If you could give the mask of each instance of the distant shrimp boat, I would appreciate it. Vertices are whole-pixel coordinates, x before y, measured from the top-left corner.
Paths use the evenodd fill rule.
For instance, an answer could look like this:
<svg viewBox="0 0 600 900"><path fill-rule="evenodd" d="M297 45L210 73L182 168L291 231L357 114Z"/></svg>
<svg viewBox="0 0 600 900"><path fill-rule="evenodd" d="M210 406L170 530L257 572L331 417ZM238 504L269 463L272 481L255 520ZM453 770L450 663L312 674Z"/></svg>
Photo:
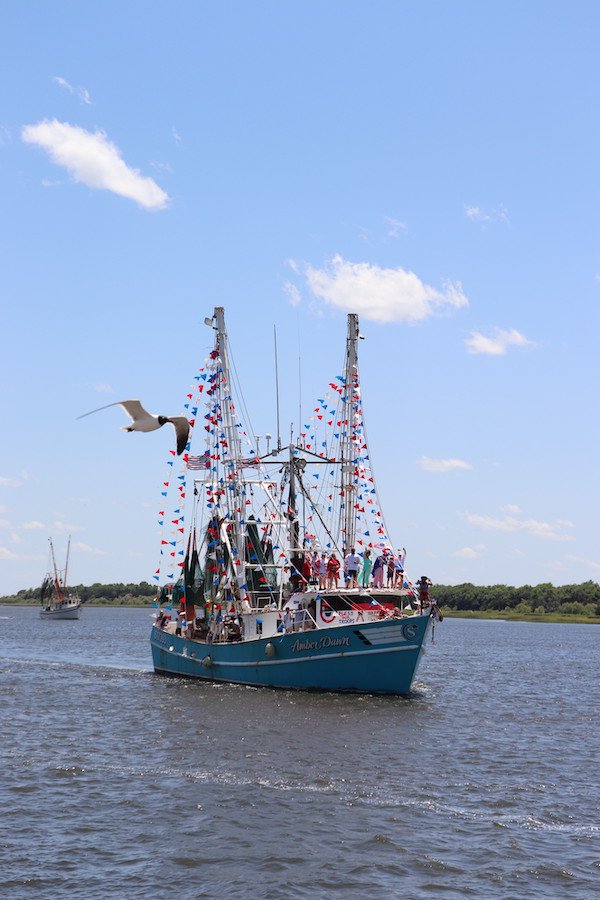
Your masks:
<svg viewBox="0 0 600 900"><path fill-rule="evenodd" d="M57 567L52 539L49 539L52 569L42 582L40 600L42 606L40 613L40 617L64 620L75 620L79 618L81 603L81 599L69 592L66 584L70 545L70 538L69 538L65 568L61 574Z"/></svg>
<svg viewBox="0 0 600 900"><path fill-rule="evenodd" d="M257 438L238 420L237 409L241 404L234 387L223 308L217 307L207 323L215 331L215 345L188 396L192 431L196 418L204 425L206 448L200 456L182 455L183 471L178 476L172 462L163 497L176 485L175 510L161 510L161 560L153 578L168 581L158 592L159 613L150 637L155 672L209 681L304 690L406 694L410 691L428 634L439 617L437 607L402 578L376 588L370 585L371 555L392 550L372 472L363 419L358 370L358 316L349 314L344 371L319 403L316 417L330 432L314 440L312 425L305 425L297 440L276 448L260 454ZM316 557L325 556L357 561L356 547L363 559L364 583L354 570L339 589L338 569L326 580L316 577ZM201 403L207 408L204 416L197 410Z"/></svg>

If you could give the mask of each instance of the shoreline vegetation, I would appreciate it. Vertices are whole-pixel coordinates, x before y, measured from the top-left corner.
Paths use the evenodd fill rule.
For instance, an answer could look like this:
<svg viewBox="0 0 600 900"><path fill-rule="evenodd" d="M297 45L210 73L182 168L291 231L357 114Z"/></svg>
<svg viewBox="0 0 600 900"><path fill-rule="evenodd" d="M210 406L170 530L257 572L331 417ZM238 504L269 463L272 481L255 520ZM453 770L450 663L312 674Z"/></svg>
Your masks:
<svg viewBox="0 0 600 900"><path fill-rule="evenodd" d="M468 583L452 586L434 585L430 594L440 607L444 615L450 617L556 623L600 624L600 584L594 581L587 581L580 584L567 585L556 587L548 583L515 587L504 585L478 586ZM145 581L138 583L75 585L69 590L89 606L128 607L152 607L156 602L156 588ZM40 604L40 588L23 589L15 594L0 597L0 605L36 606Z"/></svg>

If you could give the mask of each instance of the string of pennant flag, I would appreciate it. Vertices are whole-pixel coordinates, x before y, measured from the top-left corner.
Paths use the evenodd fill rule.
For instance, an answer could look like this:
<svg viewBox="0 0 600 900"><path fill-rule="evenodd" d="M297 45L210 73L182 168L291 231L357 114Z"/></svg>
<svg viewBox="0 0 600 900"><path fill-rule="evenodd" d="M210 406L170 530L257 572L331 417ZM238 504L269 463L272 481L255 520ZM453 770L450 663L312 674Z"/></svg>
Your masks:
<svg viewBox="0 0 600 900"><path fill-rule="evenodd" d="M204 511L207 523L212 519L237 520L243 531L250 511L263 537L269 536L276 562L293 570L292 552L287 550L283 526L291 514L284 481L276 483L262 470L262 505L255 509L257 498L241 474L240 468L262 469L245 427L237 419L236 407L219 352L216 348L207 357L186 394L183 406L190 424L189 440L181 458L170 450L160 491L161 499L157 520L160 531L160 552L153 578L158 583L173 583L181 577L186 553L186 510L189 506L188 481L194 482L194 472L200 472L198 507ZM345 462L351 466L351 491L343 491L339 465L322 466L302 479L306 514L301 526L302 546L330 551L338 546L332 535L341 533L347 503L352 503L356 528L356 543L358 552L392 547L380 504L369 452L361 398L358 369L349 385L343 375L337 375L311 412L300 433L300 446L324 460L339 463L341 441L351 448L351 458ZM217 585L225 576L225 559L219 555L221 544L217 533L207 544L207 565ZM201 426L206 446L201 454L192 455L190 449L195 432ZM239 550L232 546L233 566L242 569ZM240 577L239 585L244 591L248 587ZM267 578L257 562L261 579ZM249 449L242 454L242 443Z"/></svg>

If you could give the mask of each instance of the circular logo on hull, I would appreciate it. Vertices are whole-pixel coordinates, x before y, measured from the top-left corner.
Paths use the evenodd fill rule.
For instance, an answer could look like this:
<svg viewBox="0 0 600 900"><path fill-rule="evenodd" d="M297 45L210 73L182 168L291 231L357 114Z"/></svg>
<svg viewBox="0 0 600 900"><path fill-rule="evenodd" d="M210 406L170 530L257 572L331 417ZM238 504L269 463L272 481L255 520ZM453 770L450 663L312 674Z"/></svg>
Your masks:
<svg viewBox="0 0 600 900"><path fill-rule="evenodd" d="M410 623L405 623L402 627L402 633L405 639L410 641L416 637L417 631L417 625Z"/></svg>
<svg viewBox="0 0 600 900"><path fill-rule="evenodd" d="M335 614L333 610L327 607L321 606L320 611L320 616L321 620L327 624L329 624L335 619Z"/></svg>

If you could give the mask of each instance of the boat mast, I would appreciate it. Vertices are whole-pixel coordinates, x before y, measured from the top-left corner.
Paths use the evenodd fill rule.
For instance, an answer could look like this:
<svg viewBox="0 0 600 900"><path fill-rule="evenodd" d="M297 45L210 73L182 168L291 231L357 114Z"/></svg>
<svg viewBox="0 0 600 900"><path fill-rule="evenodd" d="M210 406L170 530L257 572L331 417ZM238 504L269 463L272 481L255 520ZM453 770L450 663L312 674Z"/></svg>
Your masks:
<svg viewBox="0 0 600 900"><path fill-rule="evenodd" d="M228 476L232 475L229 486L234 489L225 491L227 511L227 522L232 525L232 531L227 536L233 552L233 559L231 559L232 579L236 579L241 602L247 601L245 563L245 497L242 484L238 475L240 469L241 453L241 440L238 429L232 395L232 385L229 364L227 335L223 307L215 307L214 314L216 333L216 348L221 362L220 381L223 388L220 392L222 425L228 451Z"/></svg>
<svg viewBox="0 0 600 900"><path fill-rule="evenodd" d="M299 547L300 535L300 528L296 503L297 499L296 488L296 468L300 461L295 456L295 445L290 441L289 450L289 484L287 517L288 523L290 561L292 568L290 575L290 580L294 591L300 589L302 579L301 575L303 564L303 555Z"/></svg>
<svg viewBox="0 0 600 900"><path fill-rule="evenodd" d="M67 590L67 576L69 560L70 546L71 540L71 536L69 535L67 547L66 561L65 566L63 584L65 591Z"/></svg>
<svg viewBox="0 0 600 900"><path fill-rule="evenodd" d="M358 315L351 313L348 317L348 324L345 365L344 369L343 420L340 445L341 467L341 490L343 507L340 517L342 545L345 554L355 546L356 530L355 500L356 490L355 478L356 460L355 429L357 424L354 412L354 397L358 383L358 362L357 345L359 336Z"/></svg>
<svg viewBox="0 0 600 900"><path fill-rule="evenodd" d="M57 595L59 600L63 600L63 593L61 589L56 561L52 539L50 537L49 539L53 568L54 580L54 584Z"/></svg>

